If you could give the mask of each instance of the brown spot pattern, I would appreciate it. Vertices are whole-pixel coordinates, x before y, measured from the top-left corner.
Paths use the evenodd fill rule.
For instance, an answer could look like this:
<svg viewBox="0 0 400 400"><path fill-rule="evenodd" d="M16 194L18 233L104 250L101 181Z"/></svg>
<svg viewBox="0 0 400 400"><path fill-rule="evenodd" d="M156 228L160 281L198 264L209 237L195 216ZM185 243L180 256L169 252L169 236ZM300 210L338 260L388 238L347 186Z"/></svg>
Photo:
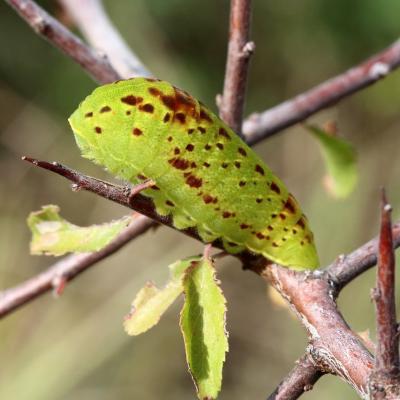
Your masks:
<svg viewBox="0 0 400 400"><path fill-rule="evenodd" d="M182 158L176 157L169 160L168 161L173 167L180 170L184 170L188 168L190 164L188 160Z"/></svg>
<svg viewBox="0 0 400 400"><path fill-rule="evenodd" d="M85 115L86 119L87 118L93 117L93 112L87 112Z"/></svg>
<svg viewBox="0 0 400 400"><path fill-rule="evenodd" d="M140 106L139 109L139 110L149 113L153 113L154 109L154 106L151 104L147 103L145 104Z"/></svg>
<svg viewBox="0 0 400 400"><path fill-rule="evenodd" d="M190 143L186 146L186 150L190 152L192 152L194 149L194 145Z"/></svg>
<svg viewBox="0 0 400 400"><path fill-rule="evenodd" d="M132 132L133 134L133 135L137 136L141 136L143 132L142 131L142 130L138 128L134 128Z"/></svg>
<svg viewBox="0 0 400 400"><path fill-rule="evenodd" d="M96 126L95 128L95 132L98 134L102 133L102 131L101 127Z"/></svg>
<svg viewBox="0 0 400 400"><path fill-rule="evenodd" d="M100 113L110 112L111 110L112 109L108 106L105 106L100 109Z"/></svg>
<svg viewBox="0 0 400 400"><path fill-rule="evenodd" d="M281 192L279 186L274 182L273 181L270 185L271 190L278 194L282 193Z"/></svg>
<svg viewBox="0 0 400 400"><path fill-rule="evenodd" d="M259 165L257 164L255 168L255 171L263 176L265 175L264 169Z"/></svg>
<svg viewBox="0 0 400 400"><path fill-rule="evenodd" d="M170 113L167 113L164 115L163 122L166 123L170 120Z"/></svg>
<svg viewBox="0 0 400 400"><path fill-rule="evenodd" d="M193 175L189 175L186 180L186 183L191 187L198 188L202 186L202 179L197 177Z"/></svg>
<svg viewBox="0 0 400 400"><path fill-rule="evenodd" d="M219 130L219 135L224 137L228 139L229 141L231 138L227 131L222 127L220 127Z"/></svg>
<svg viewBox="0 0 400 400"><path fill-rule="evenodd" d="M239 146L238 151L239 153L244 156L247 156L247 153L244 148L240 147Z"/></svg>

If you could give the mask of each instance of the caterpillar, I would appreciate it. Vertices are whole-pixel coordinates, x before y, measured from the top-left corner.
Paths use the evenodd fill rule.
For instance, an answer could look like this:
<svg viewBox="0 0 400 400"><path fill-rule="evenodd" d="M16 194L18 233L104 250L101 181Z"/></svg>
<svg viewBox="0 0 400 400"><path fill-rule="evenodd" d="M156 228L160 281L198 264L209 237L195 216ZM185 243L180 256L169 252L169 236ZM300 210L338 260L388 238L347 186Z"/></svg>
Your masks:
<svg viewBox="0 0 400 400"><path fill-rule="evenodd" d="M111 174L135 184L150 178L156 184L141 193L154 201L157 212L163 216L170 215L176 229L196 228L200 237L207 243L220 238L226 251L234 254L246 249L292 269L312 269L318 267L318 258L311 230L295 198L252 149L241 140L238 135L203 104L184 91L164 81L146 78L134 78L98 87L83 101L69 119L77 143L83 156L105 167Z"/></svg>

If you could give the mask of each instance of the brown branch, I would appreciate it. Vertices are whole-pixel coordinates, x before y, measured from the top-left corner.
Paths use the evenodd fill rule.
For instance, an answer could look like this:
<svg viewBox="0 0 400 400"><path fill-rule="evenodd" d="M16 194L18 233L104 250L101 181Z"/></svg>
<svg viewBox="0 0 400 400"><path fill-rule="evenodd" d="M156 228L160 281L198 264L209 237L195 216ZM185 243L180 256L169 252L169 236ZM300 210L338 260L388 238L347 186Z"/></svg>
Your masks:
<svg viewBox="0 0 400 400"><path fill-rule="evenodd" d="M14 8L17 12L33 29L38 34L47 40L76 62L95 80L101 83L107 83L117 80L121 78L113 68L105 57L101 56L82 42L78 37L74 35L33 1L29 0L5 0L8 4Z"/></svg>
<svg viewBox="0 0 400 400"><path fill-rule="evenodd" d="M251 8L251 0L231 0L230 22L228 50L223 93L219 103L220 117L240 135L241 131L247 79L250 57L254 50L254 42L249 42L250 30Z"/></svg>
<svg viewBox="0 0 400 400"><path fill-rule="evenodd" d="M254 144L286 128L306 119L310 116L323 109L333 105L342 99L370 85L383 78L400 65L400 39L389 47L358 65L339 75L309 90L266 111L261 113L251 115L244 123L243 128L243 132L249 143Z"/></svg>
<svg viewBox="0 0 400 400"><path fill-rule="evenodd" d="M83 272L98 262L114 253L135 238L148 230L155 223L144 216L137 215L130 225L126 228L111 242L101 250L93 253L86 253L68 256L56 263L44 272L14 287L0 293L0 318L7 315L21 306L29 302L57 286L60 278L66 281L70 281Z"/></svg>
<svg viewBox="0 0 400 400"><path fill-rule="evenodd" d="M379 241L379 250L377 274L377 286L373 292L373 296L376 306L377 344L376 349L374 370L370 378L370 385L371 399L398 399L400 395L399 343L399 336L396 318L395 293L395 257L394 253L391 223L391 208L386 199L385 194L383 191L381 205L381 227Z"/></svg>
<svg viewBox="0 0 400 400"><path fill-rule="evenodd" d="M324 373L319 370L315 365L311 357L307 353L297 361L295 366L279 385L273 393L269 396L267 400L294 400L298 398L307 391L311 390L317 381Z"/></svg>
<svg viewBox="0 0 400 400"><path fill-rule="evenodd" d="M104 8L101 0L60 0L62 5L75 22L85 37L92 47L106 54L112 65L122 78L126 79L137 76L144 76L148 77L152 75L130 48L110 20Z"/></svg>

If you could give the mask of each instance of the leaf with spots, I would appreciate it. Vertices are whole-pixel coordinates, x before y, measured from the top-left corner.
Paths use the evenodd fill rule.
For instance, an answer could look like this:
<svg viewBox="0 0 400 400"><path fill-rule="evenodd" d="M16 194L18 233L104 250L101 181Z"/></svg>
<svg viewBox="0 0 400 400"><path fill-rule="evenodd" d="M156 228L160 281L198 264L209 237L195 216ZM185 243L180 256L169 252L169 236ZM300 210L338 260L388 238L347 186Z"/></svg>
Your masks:
<svg viewBox="0 0 400 400"><path fill-rule="evenodd" d="M228 350L228 335L225 328L226 300L215 277L215 270L211 260L205 258L193 263L186 271L183 281L185 301L181 314L180 324L184 338L187 362L197 389L199 399L216 399L221 387L223 366L225 359L225 355Z"/></svg>
<svg viewBox="0 0 400 400"><path fill-rule="evenodd" d="M94 225L87 227L81 227L71 224L59 215L59 207L54 205L48 205L42 207L41 211L32 212L29 216L27 222L32 234L32 238L30 246L32 254L37 255L43 254L48 255L60 256L70 252L76 253L97 251L104 247L122 231L131 222L131 217L123 217L122 219L100 225Z"/></svg>
<svg viewBox="0 0 400 400"><path fill-rule="evenodd" d="M307 129L317 138L321 148L328 172L328 176L327 185L329 192L338 198L344 198L350 195L356 185L358 180L358 176L355 150L352 145L345 140L327 131L308 124Z"/></svg>
<svg viewBox="0 0 400 400"><path fill-rule="evenodd" d="M294 197L251 148L246 145L231 129L204 105L187 93L163 81L136 78L99 87L85 99L69 119L77 142L84 156L107 168L112 174L136 184L149 178L157 185L141 193L152 199L160 216L170 216L176 229L195 228L204 242L212 242L219 239L228 253L237 253L246 249L288 267L299 269L311 269L318 266L318 258L313 239L307 220Z"/></svg>
<svg viewBox="0 0 400 400"><path fill-rule="evenodd" d="M163 289L158 289L154 284L150 282L138 292L132 304L131 312L126 317L124 323L124 328L128 335L138 335L145 332L157 324L161 317L183 291L183 277L185 270L195 262L199 261L200 257L191 257L191 258L180 260L169 266L171 277L169 281Z"/></svg>

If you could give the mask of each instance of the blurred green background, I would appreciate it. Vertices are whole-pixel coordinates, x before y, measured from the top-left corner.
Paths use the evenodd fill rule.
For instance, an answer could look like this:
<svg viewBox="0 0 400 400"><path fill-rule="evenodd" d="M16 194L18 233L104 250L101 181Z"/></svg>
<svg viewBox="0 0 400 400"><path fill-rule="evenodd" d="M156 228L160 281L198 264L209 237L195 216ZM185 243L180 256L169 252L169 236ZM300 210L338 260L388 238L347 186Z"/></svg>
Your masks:
<svg viewBox="0 0 400 400"><path fill-rule="evenodd" d="M166 266L175 260L201 251L201 245L167 228L161 228L138 239L70 284L62 297L55 300L49 293L2 320L0 326L0 398L17 400L106 399L195 399L194 389L185 364L182 339L178 327L179 304L174 306L152 331L138 338L126 337L121 323L136 292L149 279L162 285L168 274ZM8 288L46 269L55 259L29 256L29 236L25 221L29 212L49 203L58 204L64 217L77 224L99 223L126 214L126 209L88 193L73 193L67 182L56 176L22 162L21 155L59 161L95 176L106 177L106 173L80 158L66 119L82 99L96 86L79 67L33 33L4 2L0 3L0 174L0 288ZM317 142L300 126L296 126L258 145L256 150L286 183L299 200L313 228L323 266L377 234L379 187L385 186L394 209L394 217L400 217L400 117L400 72L395 72L378 84L311 118L311 122L322 123L329 119L338 120L340 132L354 144L358 150L360 181L355 191L348 199L339 201L330 197L323 188L324 167ZM254 0L252 37L257 47L251 67L246 114L268 108L346 69L394 41L399 34L400 1L394 0L302 0ZM215 109L215 95L221 91L224 71L229 4L228 0L149 0L109 1L105 5L111 17L126 39L154 74L186 89ZM217 266L229 307L230 352L225 366L223 390L219 399L261 399L267 397L304 351L306 336L301 326L289 313L272 302L263 281L254 274L242 271L238 262L227 257ZM352 328L357 331L371 330L374 337L374 313L369 294L375 278L373 270L363 275L344 290L339 300L340 307ZM358 399L350 387L335 377L323 377L305 399ZM41 1L42 5L55 14L61 12L55 1Z"/></svg>

